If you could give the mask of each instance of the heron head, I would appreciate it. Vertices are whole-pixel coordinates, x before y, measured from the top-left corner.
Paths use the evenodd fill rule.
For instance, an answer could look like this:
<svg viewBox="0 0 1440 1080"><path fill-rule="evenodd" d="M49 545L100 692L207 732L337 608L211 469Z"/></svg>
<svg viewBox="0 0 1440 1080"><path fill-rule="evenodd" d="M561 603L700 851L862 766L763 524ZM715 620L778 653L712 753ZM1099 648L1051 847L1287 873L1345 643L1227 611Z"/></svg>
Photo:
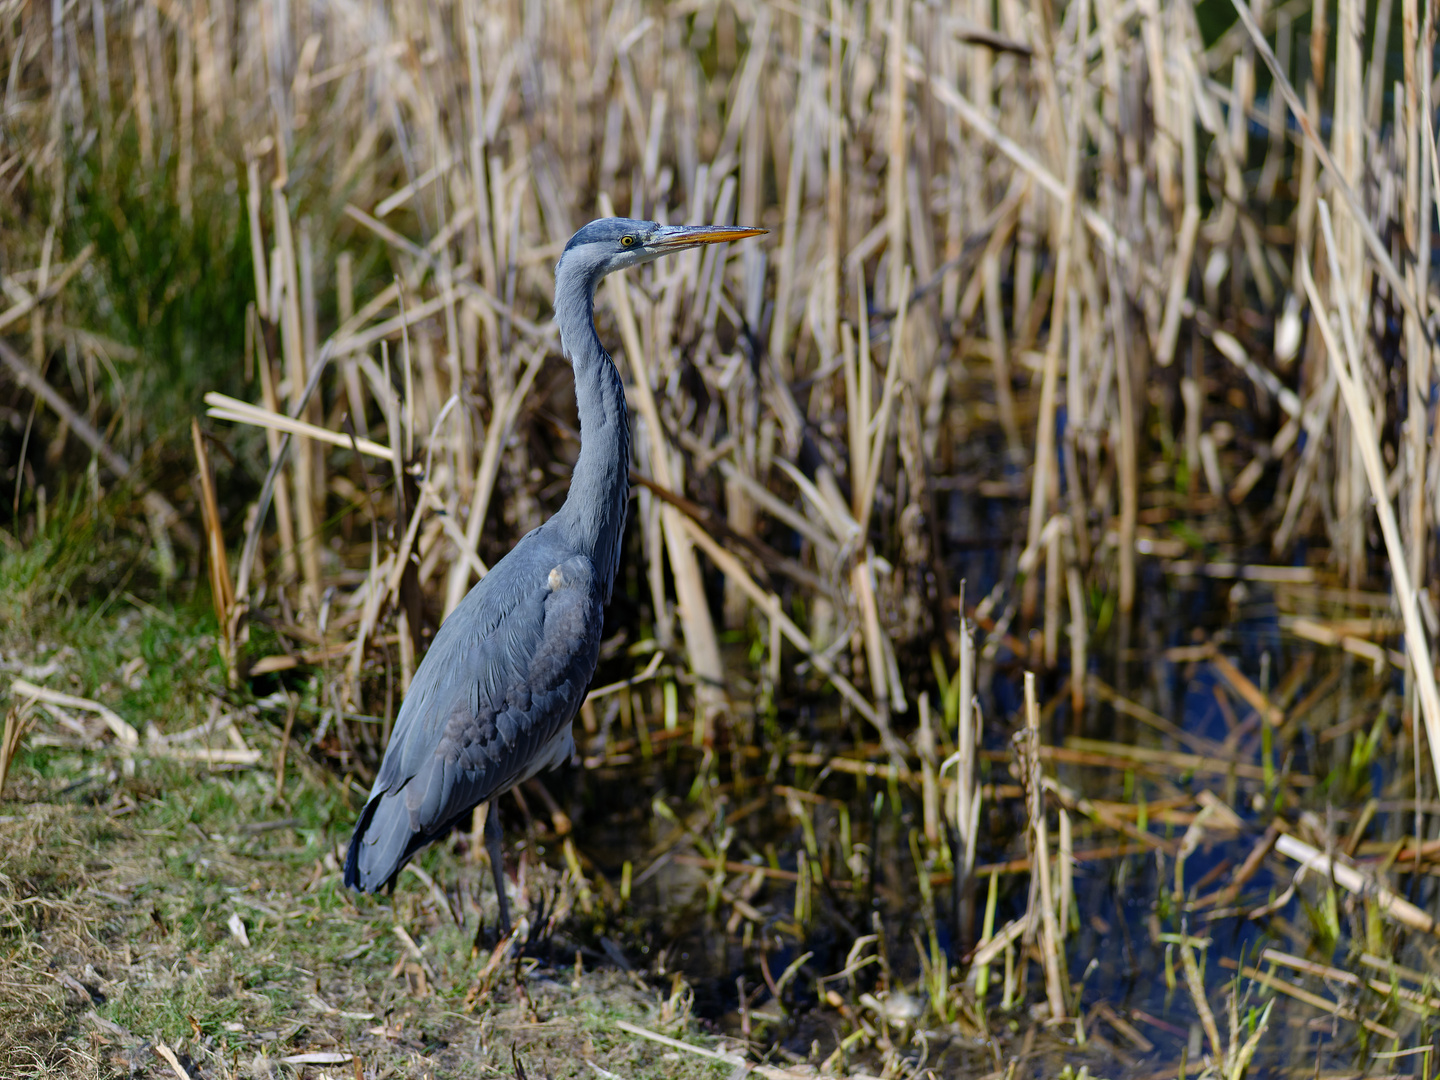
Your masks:
<svg viewBox="0 0 1440 1080"><path fill-rule="evenodd" d="M764 229L727 226L702 226L662 225L655 222L620 218L604 218L590 222L575 233L567 244L556 267L557 278L565 271L582 270L584 276L596 282L606 274L692 247L741 239L768 232Z"/></svg>

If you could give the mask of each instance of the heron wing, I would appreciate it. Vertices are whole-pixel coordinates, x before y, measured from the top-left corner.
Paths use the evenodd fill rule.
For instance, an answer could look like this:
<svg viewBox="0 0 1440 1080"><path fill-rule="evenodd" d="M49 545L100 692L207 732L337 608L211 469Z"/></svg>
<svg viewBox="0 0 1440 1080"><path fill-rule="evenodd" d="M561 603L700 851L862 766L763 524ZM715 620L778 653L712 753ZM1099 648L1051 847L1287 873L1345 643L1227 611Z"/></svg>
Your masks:
<svg viewBox="0 0 1440 1080"><path fill-rule="evenodd" d="M383 886L416 850L449 831L458 817L536 772L568 756L572 742L565 737L596 667L604 615L594 566L587 557L532 543L524 552L519 546L481 582L444 624L416 674L398 719L368 803L355 832L345 878L371 890Z"/></svg>

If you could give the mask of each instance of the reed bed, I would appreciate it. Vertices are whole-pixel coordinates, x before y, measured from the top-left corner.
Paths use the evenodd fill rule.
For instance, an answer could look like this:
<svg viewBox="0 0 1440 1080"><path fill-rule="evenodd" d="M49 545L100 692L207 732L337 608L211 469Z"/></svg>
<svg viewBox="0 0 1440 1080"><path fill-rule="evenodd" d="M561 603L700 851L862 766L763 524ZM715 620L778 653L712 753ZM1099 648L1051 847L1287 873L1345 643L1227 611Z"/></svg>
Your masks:
<svg viewBox="0 0 1440 1080"><path fill-rule="evenodd" d="M933 1042L949 1067L1012 1074L1068 1059L1141 1075L1241 1075L1258 1053L1275 1068L1292 1045L1271 1005L1295 1000L1355 1032L1354 1067L1416 1070L1435 1029L1431 803L1440 737L1433 650L1440 461L1431 441L1435 156L1432 13L1414 3L1260 4L1207 13L1185 0L909 3L794 0L360 6L323 0L212 0L185 6L97 1L90 5L8 5L0 22L6 64L3 361L13 546L45 531L46 483L78 461L95 485L130 484L161 578L204 564L232 694L284 715L283 748L367 780L428 637L486 568L560 504L578 445L570 383L549 318L553 262L572 230L596 215L765 226L771 234L608 280L596 316L628 386L636 454L627 559L597 687L582 712L581 758L602 781L682 754L690 794L652 806L660 849L612 874L565 838L565 867L587 918L618 917L662 858L701 874L706 903L749 957L734 1011L749 1049L798 1046L797 992L834 1027L816 1064L919 1076ZM80 202L123 168L139 171L183 238L213 219L244 287L219 376L185 441L145 411L144 355L125 337L112 257L88 247ZM1195 1026L1114 1009L1091 955L1105 939L1074 878L1090 865L1131 866L1155 890L1146 947ZM1213 922L1291 927L1297 891L1319 927L1299 949L1215 953ZM1200 680L1226 722L1221 736L1198 729L1174 690ZM826 919L851 930L841 967L820 972L808 941ZM1274 612L1263 633L1231 625L1259 596ZM1190 883L1186 861L1219 849L1229 856ZM541 787L546 802L557 846L571 822Z"/></svg>

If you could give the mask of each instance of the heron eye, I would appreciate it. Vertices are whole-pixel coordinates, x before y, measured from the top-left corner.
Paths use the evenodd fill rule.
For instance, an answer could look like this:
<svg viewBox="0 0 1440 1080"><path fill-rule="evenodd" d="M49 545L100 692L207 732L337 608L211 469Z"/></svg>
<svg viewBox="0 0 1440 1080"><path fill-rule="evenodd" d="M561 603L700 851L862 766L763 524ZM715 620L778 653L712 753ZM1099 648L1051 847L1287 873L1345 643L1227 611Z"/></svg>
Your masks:
<svg viewBox="0 0 1440 1080"><path fill-rule="evenodd" d="M621 240L622 246L628 248L633 246L635 242L635 238L630 235L624 235Z"/></svg>

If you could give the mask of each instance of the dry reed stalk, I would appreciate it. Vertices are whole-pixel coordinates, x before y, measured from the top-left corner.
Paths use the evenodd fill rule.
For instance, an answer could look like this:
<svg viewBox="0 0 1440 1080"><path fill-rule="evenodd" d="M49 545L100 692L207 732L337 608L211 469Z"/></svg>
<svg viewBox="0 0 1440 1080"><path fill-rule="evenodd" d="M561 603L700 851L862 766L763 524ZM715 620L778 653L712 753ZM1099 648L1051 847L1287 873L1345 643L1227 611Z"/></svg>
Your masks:
<svg viewBox="0 0 1440 1080"><path fill-rule="evenodd" d="M795 285L797 235L800 225L806 157L792 146L787 167L777 269L776 296L769 350L783 378L788 381L794 373L789 352L790 341L792 296ZM798 94L808 113L812 94L809 81L816 76L810 65L803 66ZM808 57L813 47L815 26L806 19L802 22L799 53L800 57ZM802 129L797 128L793 137L800 138Z"/></svg>
<svg viewBox="0 0 1440 1080"><path fill-rule="evenodd" d="M36 289L33 293L28 293L0 314L0 331L5 329L26 316L31 315L51 300L59 296L73 277L85 268L95 251L94 244L89 244L73 259L58 270L43 263Z"/></svg>
<svg viewBox="0 0 1440 1080"><path fill-rule="evenodd" d="M0 796L2 796L11 766L27 731L34 724L29 715L29 709L19 704L14 704L6 713L3 731L0 735Z"/></svg>
<svg viewBox="0 0 1440 1080"><path fill-rule="evenodd" d="M1344 203L1364 245L1375 265L1392 290L1392 295L1408 316L1418 316L1412 296L1390 257L1389 250L1367 218L1363 205L1319 136L1310 112L1306 110L1267 42L1245 0L1232 0L1240 19L1255 42L1255 47L1269 69L1321 167L1331 174L1335 189ZM1323 41L1318 35L1314 40Z"/></svg>
<svg viewBox="0 0 1440 1080"><path fill-rule="evenodd" d="M1073 868L1075 863L1072 822L1068 811L1061 807L1059 811L1059 835L1057 859L1058 867L1058 880L1056 884L1059 895L1059 908L1057 916L1058 932L1062 943L1068 934L1074 902Z"/></svg>
<svg viewBox="0 0 1440 1080"><path fill-rule="evenodd" d="M884 637L876 595L876 585L873 554L867 551L866 556L857 563L851 573L850 582L860 620L872 696L882 713L887 715L891 709L889 694L889 675L886 661Z"/></svg>
<svg viewBox="0 0 1440 1080"><path fill-rule="evenodd" d="M296 552L295 531L288 475L281 469L276 474L274 496L281 560L286 580L293 583L300 576ZM258 415L273 416L282 415L269 360L262 347L260 351L259 362L263 408L255 410ZM282 444L278 428L272 428L268 423L263 425L266 429L266 442L272 470L277 469L281 460ZM248 577L243 560L235 593L244 602L248 602L246 583ZM242 410L235 415L247 414L249 410ZM257 345L262 340L257 335Z"/></svg>
<svg viewBox="0 0 1440 1080"><path fill-rule="evenodd" d="M368 440L369 427L363 387L358 364L353 356L347 356L342 362L342 366L350 423L361 438ZM354 315L353 255L349 252L341 252L336 256L335 269L337 312L339 322L343 327Z"/></svg>
<svg viewBox="0 0 1440 1080"><path fill-rule="evenodd" d="M298 415L301 410L301 395L309 374L305 355L297 254L291 226L289 205L284 191L283 158L279 158L282 174L272 184L272 200L283 291L278 316L286 374L290 384L292 412ZM312 444L308 438L298 437L291 460L296 536L301 574L302 597L308 610L318 611L322 589L319 552L319 520L317 514L316 465Z"/></svg>
<svg viewBox="0 0 1440 1080"><path fill-rule="evenodd" d="M827 138L826 243L825 285L827 338L834 341L840 319L842 278L842 255L845 237L845 228L843 140L844 90L842 65L844 44L841 15L844 0L830 0L830 48L828 78L829 113L826 119Z"/></svg>
<svg viewBox="0 0 1440 1080"><path fill-rule="evenodd" d="M972 626L962 613L959 635L957 680L956 751L941 769L941 777L953 761L956 767L956 778L948 799L947 816L960 845L955 857L956 890L960 899L961 933L965 935L973 924L974 885L973 876L978 839L982 793L978 780L978 748L981 743L981 716L974 700L975 680L975 648Z"/></svg>
<svg viewBox="0 0 1440 1080"><path fill-rule="evenodd" d="M144 22L144 9L135 10L130 37L131 53L131 65L135 81L134 102L139 148L142 162L148 167L154 167L154 105L150 89L149 63L143 50Z"/></svg>
<svg viewBox="0 0 1440 1080"><path fill-rule="evenodd" d="M940 812L935 733L932 725L931 712L928 694L922 693L919 700L919 725L915 738L916 751L921 761L921 782L923 823L926 842L932 850L938 845L940 837Z"/></svg>
<svg viewBox="0 0 1440 1080"><path fill-rule="evenodd" d="M1333 980L1336 984L1357 987L1367 987L1387 997L1392 995L1404 1004L1420 1006L1425 1010L1440 1010L1440 999L1400 986L1393 976L1391 981L1374 978L1367 979L1342 969L1285 953L1268 946L1259 955L1257 962L1281 966L1328 980Z"/></svg>
<svg viewBox="0 0 1440 1080"><path fill-rule="evenodd" d="M1397 1040L1401 1037L1397 1031L1338 1003L1327 999L1252 966L1236 964L1236 969L1245 978L1251 979L1263 986L1305 1003L1327 1015L1341 1018L1360 1025L1375 1034L1386 1039Z"/></svg>
<svg viewBox="0 0 1440 1080"><path fill-rule="evenodd" d="M1417 931L1434 934L1440 932L1435 919L1426 912L1400 897L1366 874L1336 857L1328 855L1289 834L1280 834L1275 841L1275 849L1309 870L1320 874L1359 896L1372 900L1382 913L1399 923Z"/></svg>
<svg viewBox="0 0 1440 1080"><path fill-rule="evenodd" d="M1289 494L1284 514L1272 542L1272 551L1278 554L1287 549L1300 521L1307 497L1322 461L1321 451L1339 387L1333 372L1327 368L1323 384L1305 404L1303 425L1307 436L1307 442Z"/></svg>
<svg viewBox="0 0 1440 1080"><path fill-rule="evenodd" d="M1008 451L1012 459L1017 462L1023 458L1023 444L1016 412L1002 307L1000 265L997 253L987 251L982 260L981 271L983 306L989 353L992 366L995 397L1001 425L1005 433Z"/></svg>
<svg viewBox="0 0 1440 1080"><path fill-rule="evenodd" d="M34 684L23 678L15 678L10 685L10 694L27 702L38 701L53 705L95 713L115 736L123 751L132 751L140 746L140 737L135 728L110 708L94 700L64 693Z"/></svg>
<svg viewBox="0 0 1440 1080"><path fill-rule="evenodd" d="M886 207L887 251L890 275L886 295L886 306L899 306L909 291L904 279L907 267L905 242L906 238L905 185L908 142L905 116L906 94L905 68L908 39L906 25L908 0L892 0L886 51L886 68L889 81L887 97L888 117L886 127L889 137L886 173ZM903 333L903 321L896 335L897 345Z"/></svg>
<svg viewBox="0 0 1440 1080"><path fill-rule="evenodd" d="M863 288L857 290L860 343L853 399L847 382L847 413L852 401L855 414L850 427L850 464L853 493L850 517L854 520L845 522L860 543L868 534L882 456L886 449L891 412L903 362L905 328L907 319L910 277L907 268L901 274L901 302L892 333L880 403L872 412L873 390L873 367L871 357L871 338L867 302ZM837 531L836 540L846 541L845 535Z"/></svg>
<svg viewBox="0 0 1440 1080"><path fill-rule="evenodd" d="M1070 615L1069 630L1071 652L1070 675L1071 704L1074 724L1078 729L1084 715L1088 668L1088 622L1085 608L1084 589L1076 546L1073 541L1075 530L1073 526L1065 531L1066 591ZM1083 534L1083 522L1078 527Z"/></svg>
<svg viewBox="0 0 1440 1080"><path fill-rule="evenodd" d="M1182 136L1182 158L1184 209L1176 249L1173 255L1163 318L1155 348L1156 363L1165 368L1174 360L1185 296L1193 268L1195 247L1201 221L1199 200L1198 162L1191 95L1182 93L1177 96L1181 103L1180 116L1177 122Z"/></svg>
<svg viewBox="0 0 1440 1080"><path fill-rule="evenodd" d="M259 427L275 432L285 432L339 447L354 449L359 453L390 461L394 455L392 449L367 439L357 439L289 416L272 408L264 408L215 392L207 392L204 397L208 416Z"/></svg>
<svg viewBox="0 0 1440 1080"><path fill-rule="evenodd" d="M1394 590L1404 618L1407 653L1412 667L1436 777L1440 775L1440 693L1437 689L1428 638L1420 613L1416 591L1409 577L1409 565L1387 488L1386 471L1380 456L1379 441L1364 386L1364 376L1347 299L1342 289L1333 292L1343 345L1343 353L1329 326L1328 310L1320 298L1308 265L1301 263L1302 279L1313 310L1322 315L1314 322L1323 335L1331 368L1337 378L1374 501L1390 564ZM1333 280L1341 280L1332 267L1337 258L1327 204L1320 199L1319 215L1331 261Z"/></svg>
<svg viewBox="0 0 1440 1080"><path fill-rule="evenodd" d="M1134 361L1129 346L1128 309L1120 288L1118 262L1111 256L1105 272L1109 282L1109 301L1107 309L1111 324L1111 346L1113 350L1118 420L1117 448L1118 468L1117 482L1120 508L1118 527L1118 609L1122 616L1128 616L1133 607L1136 581L1135 544L1139 497L1138 436L1133 365Z"/></svg>
<svg viewBox="0 0 1440 1080"><path fill-rule="evenodd" d="M198 421L192 418L191 433L199 480L201 508L207 547L207 568L217 622L219 644L229 683L234 686L238 678L232 620L231 616L235 599L209 455Z"/></svg>
<svg viewBox="0 0 1440 1080"><path fill-rule="evenodd" d="M1353 190L1364 173L1363 136L1360 119L1362 74L1361 45L1364 16L1357 0L1340 0L1336 22L1335 100L1330 143L1338 177ZM1352 587L1359 587L1365 568L1365 518L1367 514L1364 468L1355 440L1341 436L1342 456L1334 490L1337 512L1339 561ZM1326 235L1326 245L1339 244L1329 261L1332 279L1328 284L1333 299L1344 295L1352 310L1363 311L1370 291L1357 212L1341 204L1332 235Z"/></svg>
<svg viewBox="0 0 1440 1080"><path fill-rule="evenodd" d="M1029 823L1028 836L1033 866L1029 923L1031 935L1037 937L1045 976L1046 994L1052 1022L1067 1016L1067 981L1063 965L1063 946L1058 924L1051 871L1047 819L1040 761L1040 712L1033 673L1025 672L1026 726L1023 737L1025 767L1024 771Z"/></svg>
<svg viewBox="0 0 1440 1080"><path fill-rule="evenodd" d="M1053 519L1057 527L1046 530L1045 592L1043 630L1043 662L1047 668L1053 670L1059 663L1060 601L1062 585L1061 530L1059 525L1064 520L1058 517Z"/></svg>
<svg viewBox="0 0 1440 1080"><path fill-rule="evenodd" d="M1074 217L1078 196L1080 139L1073 134L1063 145L1064 197L1060 201L1057 266L1053 287L1049 337L1044 356L1036 434L1029 517L1027 524L1027 549L1033 559L1049 512L1050 500L1058 498L1059 491L1055 431L1061 346L1070 286L1071 263L1075 246ZM1046 570L1045 663L1053 669L1058 655L1058 620L1055 611L1059 585L1058 547L1053 536ZM1089 28L1090 12L1088 0L1081 0L1075 18L1077 39L1069 79L1073 90L1080 82L1082 57L1079 45ZM1035 601L1035 574L1027 575L1024 608L1026 619L1032 617ZM1043 59L1048 69L1051 59L1048 49ZM1052 122L1059 121L1052 108Z"/></svg>
<svg viewBox="0 0 1440 1080"><path fill-rule="evenodd" d="M1225 1050L1213 1012L1209 1004L1205 986L1194 952L1192 940L1187 937L1182 939L1179 945L1181 964L1187 987L1204 1031L1210 1044L1214 1061L1221 1062L1225 1061Z"/></svg>
<svg viewBox="0 0 1440 1080"><path fill-rule="evenodd" d="M1402 0L1405 148L1406 154L1404 230L1408 248L1416 253L1415 261L1406 267L1417 309L1424 310L1429 293L1431 235L1428 224L1431 219L1435 177L1426 153L1434 137L1428 120L1424 123L1425 139L1420 138L1420 108L1430 109L1430 70L1433 64L1433 14L1427 5L1423 29L1426 47L1420 48L1421 32L1414 0ZM1425 514L1430 390L1432 375L1431 353L1422 325L1407 315L1405 326L1407 345L1407 428L1409 447L1408 475L1409 577L1415 583L1423 581L1427 531ZM1418 83L1427 79L1422 95Z"/></svg>

